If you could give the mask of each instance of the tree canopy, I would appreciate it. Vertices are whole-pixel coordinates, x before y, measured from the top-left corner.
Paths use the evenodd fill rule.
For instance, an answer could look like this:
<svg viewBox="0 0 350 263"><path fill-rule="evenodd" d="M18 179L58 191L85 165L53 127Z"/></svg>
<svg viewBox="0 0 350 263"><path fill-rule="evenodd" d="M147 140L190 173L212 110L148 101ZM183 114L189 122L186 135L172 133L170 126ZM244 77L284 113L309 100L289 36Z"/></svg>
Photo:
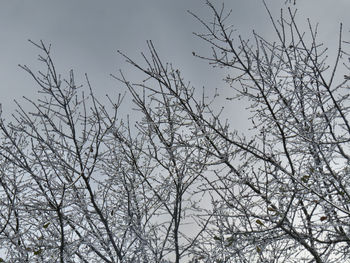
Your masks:
<svg viewBox="0 0 350 263"><path fill-rule="evenodd" d="M252 135L242 134L237 126L222 117L222 113L231 108L218 109L214 105L217 94L211 97L201 94L182 77L181 71L162 59L151 41L147 42L148 52L140 63L120 51L125 60L144 75L144 81L136 84L121 72L113 75L132 98L133 112L138 118L134 121L119 113L124 97L107 96L109 104L102 103L96 96L87 76L84 85L77 84L72 70L65 79L56 70L50 47L43 42L31 42L39 49L43 70L37 73L27 66L21 67L32 76L40 91L39 100L26 99L33 109L26 111L20 102L17 110L9 120L2 116L0 120L0 239L3 255L0 262L273 262L344 262L348 260L350 244L350 190L349 147L350 137L349 110L349 76L339 73L349 70L349 56L345 48L349 43L343 40L341 25L335 65L329 66L327 58L327 50L317 39L317 28L309 22L309 29L305 33L298 27L295 10L288 6L277 20L265 5L276 35L272 42L255 32L246 40L237 35L230 25L230 11L208 1L207 6L212 12L212 19L208 21L191 13L203 27L204 32L195 34L212 46L211 55L192 54L229 73L224 81L232 96L225 98L230 104L243 97L251 113Z"/></svg>

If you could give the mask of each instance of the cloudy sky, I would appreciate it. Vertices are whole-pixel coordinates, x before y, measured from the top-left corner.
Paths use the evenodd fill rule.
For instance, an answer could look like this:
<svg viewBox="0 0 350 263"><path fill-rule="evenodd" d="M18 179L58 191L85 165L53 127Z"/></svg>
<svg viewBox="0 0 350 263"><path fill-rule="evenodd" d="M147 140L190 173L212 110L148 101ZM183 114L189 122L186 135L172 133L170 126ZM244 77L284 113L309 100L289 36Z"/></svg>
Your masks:
<svg viewBox="0 0 350 263"><path fill-rule="evenodd" d="M109 77L109 73L115 73L121 68L132 80L134 72L115 51L120 50L141 62L140 52L146 50L146 40L152 40L165 61L171 62L182 71L184 76L200 89L204 85L208 90L222 84L222 74L210 68L207 63L193 57L190 52L210 54L209 46L193 36L192 32L199 32L203 29L187 11L188 9L204 18L210 19L211 15L203 0L56 0L7 0L0 3L0 94L0 100L6 115L14 109L13 99L20 99L23 95L31 97L37 92L37 88L32 80L23 70L19 69L18 64L25 64L39 70L37 59L38 50L26 40L42 41L53 45L53 55L58 69L64 76L71 68L75 71L78 78L87 72L95 90L100 95L122 92L122 85ZM327 0L298 0L299 18L302 25L309 16L313 22L320 22L320 38L329 42L330 47L336 43L339 23L344 21L344 38L350 40L349 32L350 26L348 15L350 8L350 1L346 0L331 1ZM233 10L231 20L237 30L244 36L248 36L253 29L268 37L272 31L261 0L227 0L225 5ZM285 0L266 0L273 13L277 16ZM212 0L216 4L220 4L222 0Z"/></svg>

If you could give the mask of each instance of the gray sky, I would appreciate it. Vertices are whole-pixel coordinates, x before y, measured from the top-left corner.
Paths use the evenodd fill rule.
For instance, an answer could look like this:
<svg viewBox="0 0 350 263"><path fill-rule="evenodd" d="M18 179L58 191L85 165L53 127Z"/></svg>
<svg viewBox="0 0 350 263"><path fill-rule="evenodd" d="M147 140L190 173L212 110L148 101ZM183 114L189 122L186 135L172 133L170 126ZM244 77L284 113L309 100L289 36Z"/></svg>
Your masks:
<svg viewBox="0 0 350 263"><path fill-rule="evenodd" d="M0 101L6 114L14 109L13 99L20 99L22 95L33 97L38 89L30 77L16 65L23 64L39 69L36 61L38 50L28 43L27 38L36 41L42 40L53 45L53 54L58 70L64 75L72 68L76 73L78 79L82 79L84 72L88 73L96 93L102 97L107 93L111 94L121 92L122 85L109 77L109 73L115 73L121 68L131 80L134 74L131 67L126 65L123 59L115 51L119 49L141 62L140 52L146 50L146 40L152 39L164 60L173 63L175 67L180 69L186 78L199 88L204 85L208 90L222 84L223 73L212 69L206 62L192 57L191 52L210 54L210 47L192 35L192 31L199 32L203 29L185 10L190 10L202 17L210 19L211 15L203 0L56 0L7 0L0 3L0 30L1 34L0 49L0 88L1 94ZM344 21L344 39L349 39L348 9L350 11L350 0L298 0L299 16L301 25L308 16L315 22L320 22L320 37L332 45L336 43L339 22ZM268 37L272 31L261 0L226 0L226 6L233 9L231 21L243 36L248 36L253 29ZM279 9L285 0L266 0L275 15L279 16ZM213 0L213 3L222 3L218 0Z"/></svg>
<svg viewBox="0 0 350 263"><path fill-rule="evenodd" d="M132 68L126 65L123 59L115 53L118 49L141 62L140 52L146 50L146 40L152 40L164 61L172 62L175 67L180 69L184 77L199 89L203 86L210 91L225 84L221 80L225 73L213 69L205 62L191 56L192 51L203 54L210 54L209 46L192 35L192 32L201 32L203 28L185 11L190 10L201 17L210 19L211 15L203 0L7 0L1 0L0 5L0 100L6 116L16 108L13 99L21 100L23 95L31 98L36 95L38 88L29 75L19 68L17 64L25 64L38 70L37 58L38 50L28 43L27 39L38 41L42 40L53 45L53 55L58 71L64 75L71 69L74 69L77 79L83 79L83 74L87 72L97 95L103 98L106 93L112 95L123 91L123 86L108 75L122 69L131 80L135 74ZM299 22L305 25L306 18L310 17L312 21L320 23L320 39L325 41L331 48L337 44L339 22L344 21L344 39L350 40L349 32L350 26L349 16L350 0L298 0ZM231 20L240 34L247 37L253 29L270 39L273 32L261 0L226 0L226 6L233 9ZM237 120L235 128L241 128L247 122L243 104L235 103L229 105L233 118ZM275 16L279 16L279 10L285 0L266 0ZM220 4L222 0L212 0L212 2ZM131 105L125 104L126 109Z"/></svg>

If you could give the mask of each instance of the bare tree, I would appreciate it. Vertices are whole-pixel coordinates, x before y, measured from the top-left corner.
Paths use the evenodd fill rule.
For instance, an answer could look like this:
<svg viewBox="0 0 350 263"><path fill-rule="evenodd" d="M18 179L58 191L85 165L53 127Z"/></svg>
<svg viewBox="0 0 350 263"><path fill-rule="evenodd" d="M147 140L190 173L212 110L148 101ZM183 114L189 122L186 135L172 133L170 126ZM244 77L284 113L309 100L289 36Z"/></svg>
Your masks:
<svg viewBox="0 0 350 263"><path fill-rule="evenodd" d="M347 259L349 251L349 213L348 162L349 158L348 145L349 140L348 105L348 78L340 76L338 72L348 70L348 55L342 46L349 43L342 41L342 26L340 26L338 50L334 66L330 67L326 59L327 49L317 42L317 29L309 23L309 34L300 31L295 20L296 15L291 9L276 22L267 8L276 36L276 41L270 42L257 34L253 35L254 45L240 38L233 38L231 29L227 25L224 9L217 10L209 3L214 15L214 21L210 24L201 21L209 32L198 35L213 45L213 56L207 59L213 64L232 69L232 74L226 78L226 82L235 90L234 96L250 99L253 128L257 133L251 140L226 132L218 126L207 125L220 135L220 140L234 146L232 160L239 159L241 164L232 169L227 163L231 176L217 174L220 184L214 185L213 190L226 186L221 203L226 208L223 213L217 215L221 226L221 233L229 234L229 240L234 246L223 246L224 255L240 256L245 263L250 253L261 261L276 262L299 262L303 260L310 262L339 262Z"/></svg>
<svg viewBox="0 0 350 263"><path fill-rule="evenodd" d="M44 53L38 58L45 64L45 71L35 74L26 66L21 67L31 75L40 87L41 98L37 102L26 99L33 107L33 112L27 112L18 103L18 110L13 116L13 121L7 124L3 118L0 125L2 133L1 155L5 164L10 164L2 172L4 192L11 192L8 202L11 201L8 209L11 213L8 225L4 227L2 248L7 249L7 259L11 262L72 262L79 258L84 262L92 262L91 254L107 262L114 262L117 258L122 259L124 246L120 237L113 234L117 227L121 233L127 232L126 223L117 225L106 215L104 192L99 188L100 182L98 176L101 172L100 161L103 154L103 139L114 124L117 110L120 100L116 101L112 114L108 115L106 109L97 101L92 92L87 96L79 92L74 80L73 72L70 72L68 80L62 80L56 71L50 55L50 50L42 43L34 44Z"/></svg>
<svg viewBox="0 0 350 263"><path fill-rule="evenodd" d="M348 167L349 155L348 146L350 129L348 118L349 109L348 96L348 77L338 73L349 69L347 55L343 47L349 43L342 41L342 25L339 34L339 43L334 65L330 68L326 59L327 49L317 42L317 29L309 22L309 33L301 32L296 22L296 13L289 8L286 15L282 13L279 20L275 20L266 6L276 37L272 43L254 32L253 43L236 36L228 22L230 12L225 12L224 7L217 9L211 3L206 2L213 13L213 21L207 22L193 14L207 31L196 35L212 45L213 55L209 57L193 54L231 72L225 81L233 90L231 100L246 98L250 101L251 118L255 135L249 138L232 129L214 108L203 100L196 100L191 89L182 83L171 83L177 71L170 71L160 60L154 47L150 45L151 54L144 67L128 58L128 62L145 73L148 77L157 81L159 88L140 85L147 91L172 97L178 102L172 107L181 107L183 113L179 117L191 123L189 130L202 140L184 143L189 147L202 151L209 158L203 161L211 175L203 175L201 180L204 184L198 188L212 196L212 207L208 209L209 222L201 236L199 245L195 247L199 256L192 259L211 262L341 262L349 257L349 189L348 185L349 175Z"/></svg>
<svg viewBox="0 0 350 263"><path fill-rule="evenodd" d="M122 98L113 99L108 97L110 105L101 104L94 95L87 76L88 95L85 95L83 87L76 85L72 70L67 80L62 80L53 63L50 48L41 43L32 43L43 52L39 59L44 65L45 71L36 73L26 66L22 66L34 79L40 87L40 96L37 101L26 99L34 110L28 112L17 102L18 108L11 122L1 119L2 144L0 148L2 160L1 194L2 200L1 228L2 247L5 251L6 261L15 262L166 262L173 260L177 262L191 255L199 237L206 225L196 224L197 216L208 217L199 206L203 194L197 190L198 180L206 168L207 154L186 144L200 139L186 130L192 123L179 117L184 112L173 97L160 93L151 95L150 101L138 95L131 85L127 84L135 104L142 117L135 127L131 128L127 120L117 121L117 114ZM191 224L191 233L186 232L185 226Z"/></svg>
<svg viewBox="0 0 350 263"><path fill-rule="evenodd" d="M148 41L149 55L144 55L144 66L122 53L128 63L145 73L145 80L137 84L131 83L123 73L114 77L123 83L132 98L137 120L119 119L118 112L122 100L121 96L108 96L109 105L102 104L94 95L89 81L86 76L88 95L75 83L73 71L65 81L56 72L49 48L42 43L34 44L43 52L39 59L45 64L45 71L36 73L26 66L21 67L31 75L40 87L41 96L37 101L26 99L33 107L33 111L26 111L20 103L10 122L0 119L1 140L0 215L0 240L8 262L186 262L343 262L348 259L350 241L349 216L349 148L350 135L348 91L348 76L339 76L339 71L348 70L348 54L344 51L341 26L335 64L331 68L326 61L327 49L317 42L317 29L309 22L309 31L304 34L296 24L296 13L291 8L276 21L267 9L276 38L271 42L254 32L251 42L236 35L229 24L230 12L206 2L213 14L213 20L208 22L193 14L207 32L196 35L212 46L212 56L194 55L230 72L224 82L233 90L229 102L242 98L248 99L254 136L248 137L233 128L231 123L221 117L222 111L215 107L216 94L211 98L201 95L184 80L179 70L162 61L152 43Z"/></svg>

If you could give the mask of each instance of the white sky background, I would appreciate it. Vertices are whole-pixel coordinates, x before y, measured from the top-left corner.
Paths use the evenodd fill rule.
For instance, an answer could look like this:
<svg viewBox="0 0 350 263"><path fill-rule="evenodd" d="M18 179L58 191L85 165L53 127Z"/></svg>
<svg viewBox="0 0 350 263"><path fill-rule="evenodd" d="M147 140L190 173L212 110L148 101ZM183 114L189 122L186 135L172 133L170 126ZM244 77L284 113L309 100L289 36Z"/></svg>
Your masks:
<svg viewBox="0 0 350 263"><path fill-rule="evenodd" d="M75 70L77 80L82 80L84 72L88 74L96 94L101 98L106 94L112 95L124 91L123 86L108 75L122 69L127 75L132 81L135 72L115 51L119 49L141 62L140 51L146 51L146 40L153 40L163 59L181 70L184 77L199 89L204 85L208 93L216 88L221 88L225 85L221 80L225 73L211 68L206 62L192 56L192 50L199 54L210 55L210 50L208 45L194 36L191 32L203 32L203 27L185 10L190 10L203 18L212 19L211 15L203 0L64 0L57 1L49 0L9 0L0 2L0 100L6 117L15 109L13 99L21 100L22 95L32 98L36 95L38 88L28 74L19 68L18 64L32 65L34 69L38 69L37 58L38 50L29 43L27 39L35 41L42 40L53 45L53 55L58 71L64 75L71 69ZM350 0L298 0L299 22L305 24L306 17L310 17L313 22L320 21L320 37L333 45L337 43L337 35L340 21L344 21L344 38L350 40L348 16ZM233 9L231 21L242 36L249 36L253 28L267 38L273 32L261 0L227 0L225 6ZM272 11L277 16L285 0L266 0ZM234 108L232 117L241 122L243 109L241 105L231 103ZM219 5L222 1L213 0L212 2ZM128 104L123 106L129 110Z"/></svg>

